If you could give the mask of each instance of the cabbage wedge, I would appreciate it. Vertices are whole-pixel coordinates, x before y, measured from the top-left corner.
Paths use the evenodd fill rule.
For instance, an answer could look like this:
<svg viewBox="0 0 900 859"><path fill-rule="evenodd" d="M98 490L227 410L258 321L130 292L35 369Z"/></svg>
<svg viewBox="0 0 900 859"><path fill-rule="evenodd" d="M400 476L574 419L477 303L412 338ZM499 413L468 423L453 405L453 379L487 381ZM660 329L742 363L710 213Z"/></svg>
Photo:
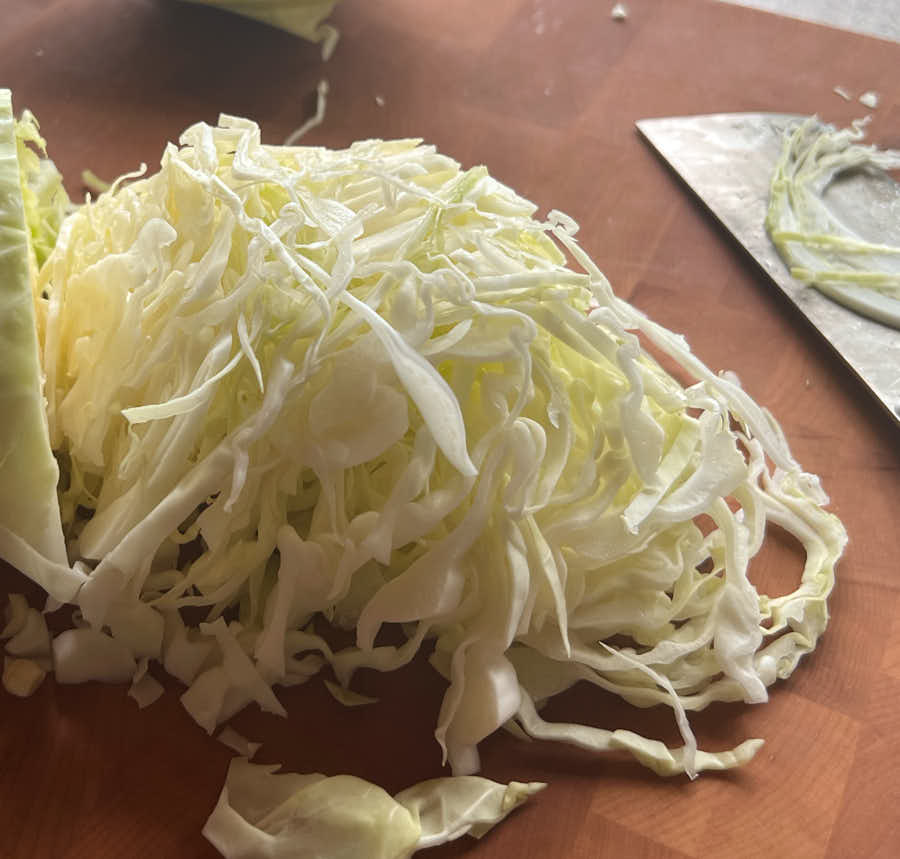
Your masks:
<svg viewBox="0 0 900 859"><path fill-rule="evenodd" d="M41 221L36 205L26 210L25 198L37 199L29 183L42 171L37 156L26 149L26 140L39 139L33 119L26 116L19 124L13 116L11 91L0 88L0 356L0 488L0 539L5 557L23 567L25 558L31 550L58 564L66 565L66 554L57 499L59 469L50 448L45 407L35 311L37 260L34 238L41 247ZM58 594L69 599L75 594L64 587ZM29 229L29 219L36 225L34 236ZM62 197L64 192L60 183L55 191Z"/></svg>

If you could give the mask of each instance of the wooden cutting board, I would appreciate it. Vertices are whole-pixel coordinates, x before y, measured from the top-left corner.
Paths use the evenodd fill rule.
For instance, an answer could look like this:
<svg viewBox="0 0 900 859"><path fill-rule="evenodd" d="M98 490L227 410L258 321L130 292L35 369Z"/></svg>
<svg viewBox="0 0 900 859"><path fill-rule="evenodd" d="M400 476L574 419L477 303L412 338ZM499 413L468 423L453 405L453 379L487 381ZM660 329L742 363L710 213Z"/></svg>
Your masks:
<svg viewBox="0 0 900 859"><path fill-rule="evenodd" d="M768 741L756 759L741 772L664 780L619 756L604 757L499 735L482 744L484 775L500 780L545 780L551 786L479 843L466 839L424 855L438 857L645 857L892 857L900 855L900 436L808 326L755 270L637 137L632 122L650 116L748 110L813 113L842 124L866 112L832 92L875 90L883 96L870 127L870 139L900 148L900 45L713 2L629 0L626 21L611 19L612 2L593 0L344 0L333 17L343 36L332 61L322 64L316 48L275 30L215 11L162 0L4 0L0 33L0 85L13 88L16 105L33 109L74 194L84 167L109 177L160 158L163 145L191 123L225 112L256 118L267 142L280 142L313 111L315 84L324 76L330 83L327 117L305 142L340 147L362 137L421 136L468 166L479 163L546 210L560 208L581 223L581 241L623 296L659 322L686 335L696 353L715 369L735 369L752 396L776 413L805 469L819 474L851 536L831 605L833 620L818 650L761 706L715 706L691 718L702 747L720 750L755 735ZM58 687L49 680L27 701L0 692L0 855L11 858L146 856L212 858L217 854L199 834L224 778L230 752L197 728L179 706L177 683L152 708L140 712L121 687ZM394 791L442 772L433 730L444 683L423 663L391 676L362 678L364 689L382 700L364 711L343 709L315 682L282 696L292 716L285 721L249 709L234 721L238 730L265 743L259 758L299 771L352 772ZM638 730L672 743L677 737L669 711L637 711L595 690L577 688L551 707L549 717ZM762 587L785 590L799 573L799 552L774 532L755 573ZM40 596L19 574L0 572L0 588Z"/></svg>

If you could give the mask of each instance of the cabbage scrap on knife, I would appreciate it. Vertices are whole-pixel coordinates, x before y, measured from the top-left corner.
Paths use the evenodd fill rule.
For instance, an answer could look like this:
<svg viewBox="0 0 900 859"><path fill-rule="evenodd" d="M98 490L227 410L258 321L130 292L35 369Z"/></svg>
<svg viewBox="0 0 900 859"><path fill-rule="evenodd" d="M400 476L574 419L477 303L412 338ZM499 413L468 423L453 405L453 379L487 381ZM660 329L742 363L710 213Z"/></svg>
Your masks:
<svg viewBox="0 0 900 859"><path fill-rule="evenodd" d="M811 117L785 132L782 150L771 179L765 228L793 277L816 288L831 299L860 314L900 329L900 244L895 226L900 220L900 193L887 171L900 168L900 150L883 150L863 143L865 120L856 121L850 128L840 129ZM866 182L870 192L850 209L851 217L826 196L847 181ZM860 224L859 206L867 217Z"/></svg>
<svg viewBox="0 0 900 859"><path fill-rule="evenodd" d="M716 701L763 702L772 683L789 675L826 628L826 601L846 537L815 477L801 471L774 419L729 376L714 374L675 336L620 299L574 238L578 226L559 212L537 221L534 206L480 168L467 170L418 140L361 141L344 150L263 145L256 123L224 115L216 127L197 123L166 148L157 174L125 179L66 219L34 290L50 442L62 465L60 510L71 567L45 555L5 521L0 524L0 550L54 597L78 605L82 624L54 641L56 661L84 680L84 651L107 678L154 659L187 685L183 705L210 732L250 702L284 715L276 687L307 681L326 665L348 690L357 669L396 670L424 649L448 685L434 733L455 776L479 770L478 744L500 727L597 751L621 749L662 775L732 767L752 758L760 740L717 753L698 750L686 714ZM583 680L639 706L671 706L684 741L677 749L633 732L546 721L540 714L545 701ZM775 598L758 593L747 574L771 521L795 536L807 553L797 590ZM652 357L642 339L697 380L685 388ZM355 632L355 645L336 649L320 621ZM204 611L204 622L188 626L184 609ZM404 644L381 634L387 627L404 631Z"/></svg>

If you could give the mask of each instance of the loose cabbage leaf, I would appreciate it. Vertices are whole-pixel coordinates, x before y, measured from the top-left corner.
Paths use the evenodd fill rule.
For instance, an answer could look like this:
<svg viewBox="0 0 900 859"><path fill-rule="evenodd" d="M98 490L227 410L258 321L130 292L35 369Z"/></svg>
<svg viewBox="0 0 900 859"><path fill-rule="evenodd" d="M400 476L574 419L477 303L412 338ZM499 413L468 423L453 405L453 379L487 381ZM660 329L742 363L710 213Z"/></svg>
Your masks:
<svg viewBox="0 0 900 859"><path fill-rule="evenodd" d="M228 859L256 859L260 857L283 857L293 859L346 859L363 856L373 859L403 859L413 854L420 830L412 814L378 786L349 775L329 777L322 775L274 774L279 766L255 765L242 758L234 758L231 763L219 800L203 830L205 837Z"/></svg>

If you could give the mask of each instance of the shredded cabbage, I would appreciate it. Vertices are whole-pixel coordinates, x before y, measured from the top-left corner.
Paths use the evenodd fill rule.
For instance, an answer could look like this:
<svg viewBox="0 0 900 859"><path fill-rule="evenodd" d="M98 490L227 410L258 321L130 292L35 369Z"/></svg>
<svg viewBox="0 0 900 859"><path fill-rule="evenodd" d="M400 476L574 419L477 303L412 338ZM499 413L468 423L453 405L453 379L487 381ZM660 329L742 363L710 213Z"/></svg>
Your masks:
<svg viewBox="0 0 900 859"><path fill-rule="evenodd" d="M78 605L83 625L55 639L54 652L65 679L142 677L151 658L187 684L183 705L210 734L249 702L283 715L276 687L304 682L329 665L348 703L364 702L351 688L356 669L394 670L424 649L449 683L434 733L455 776L479 770L478 744L500 727L597 751L623 749L662 775L728 768L749 760L761 743L752 739L726 751L699 751L686 714L716 701L758 702L814 648L827 623L827 599L846 537L815 477L802 471L774 419L729 376L711 373L684 342L620 299L576 241L577 224L560 212L536 221L535 207L479 167L467 170L418 140L361 141L344 150L263 145L254 122L224 115L217 126L195 124L165 151L157 174L118 183L66 219L35 291L51 444L65 467L59 505L72 567L61 563L0 518L0 552L57 597ZM671 706L684 744L673 749L633 731L548 722L540 714L544 702L583 680L642 706ZM777 598L758 593L747 573L770 521L797 537L807 555L797 590ZM397 799L343 776L336 788L369 797L393 821ZM414 842L415 817L385 837L384 855L402 855ZM317 618L356 632L356 645L338 649L310 623ZM258 819L223 810L252 850L260 841ZM662 369L653 352L675 362L695 380L686 387ZM389 624L405 632L405 643L389 643L381 631ZM187 626L183 609L205 610L205 622ZM301 826L292 811L278 826Z"/></svg>
<svg viewBox="0 0 900 859"><path fill-rule="evenodd" d="M872 182L885 182L885 171L900 167L900 152L862 144L865 121L859 121L846 130L820 124L814 116L786 133L782 152L772 177L766 227L775 246L797 280L813 285L831 298L858 312L895 327L900 327L900 241L875 241L870 231L850 222L830 205L826 194L837 181L852 175L865 176ZM882 204L890 208L870 213L882 227L900 222L900 194L894 192L892 201Z"/></svg>

